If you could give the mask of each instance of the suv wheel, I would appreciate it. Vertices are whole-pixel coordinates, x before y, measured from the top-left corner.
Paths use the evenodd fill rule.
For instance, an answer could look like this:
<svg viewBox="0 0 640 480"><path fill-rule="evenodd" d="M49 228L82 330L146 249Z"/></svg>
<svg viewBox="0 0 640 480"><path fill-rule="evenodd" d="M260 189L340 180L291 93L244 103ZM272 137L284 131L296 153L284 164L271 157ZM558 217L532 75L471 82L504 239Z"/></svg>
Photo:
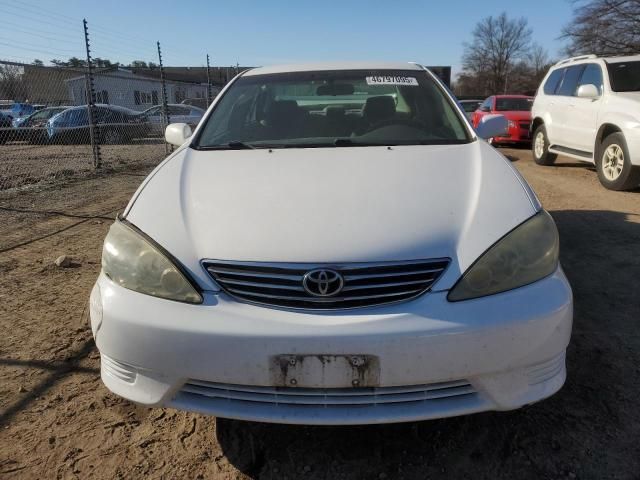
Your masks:
<svg viewBox="0 0 640 480"><path fill-rule="evenodd" d="M533 136L532 147L532 152L534 160L538 165L552 165L555 161L558 155L548 152L549 143L546 131L544 125L539 125L536 129Z"/></svg>
<svg viewBox="0 0 640 480"><path fill-rule="evenodd" d="M640 168L634 167L631 163L625 139L621 133L613 133L606 137L599 148L596 160L596 166L600 182L605 188L613 190L624 190L636 187L640 182Z"/></svg>

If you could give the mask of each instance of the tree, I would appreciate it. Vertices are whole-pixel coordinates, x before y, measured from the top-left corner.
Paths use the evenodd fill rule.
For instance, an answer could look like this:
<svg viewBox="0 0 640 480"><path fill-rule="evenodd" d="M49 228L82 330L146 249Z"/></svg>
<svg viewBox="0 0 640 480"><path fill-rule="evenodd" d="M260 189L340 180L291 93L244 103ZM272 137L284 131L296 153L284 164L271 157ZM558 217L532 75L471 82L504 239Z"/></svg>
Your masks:
<svg viewBox="0 0 640 480"><path fill-rule="evenodd" d="M562 31L562 37L570 41L566 49L567 54L571 55L586 54L592 54L604 55L634 53L640 52L640 0L571 0L574 6L573 19Z"/></svg>
<svg viewBox="0 0 640 480"><path fill-rule="evenodd" d="M506 91L508 87L508 79L509 71L517 61L522 59L529 53L532 33L525 18L510 20L504 12L496 17L490 16L480 21L473 30L471 43L464 43L464 52L462 62L464 74L468 77L475 78L484 87L485 93L493 94Z"/></svg>
<svg viewBox="0 0 640 480"><path fill-rule="evenodd" d="M33 60L32 65L37 66L43 66L44 64L42 60L38 59L34 59L34 62Z"/></svg>
<svg viewBox="0 0 640 480"><path fill-rule="evenodd" d="M130 63L129 67L134 68L147 68L147 63L143 61L139 60L135 60Z"/></svg>

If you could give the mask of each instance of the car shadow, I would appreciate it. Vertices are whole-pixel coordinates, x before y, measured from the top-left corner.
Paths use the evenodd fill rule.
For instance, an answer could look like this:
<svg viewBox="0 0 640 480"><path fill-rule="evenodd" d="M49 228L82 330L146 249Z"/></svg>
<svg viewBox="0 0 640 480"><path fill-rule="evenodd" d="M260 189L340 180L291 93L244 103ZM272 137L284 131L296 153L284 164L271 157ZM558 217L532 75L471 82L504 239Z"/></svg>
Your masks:
<svg viewBox="0 0 640 480"><path fill-rule="evenodd" d="M568 376L564 388L547 400L509 412L490 412L454 418L394 425L339 427L290 426L217 419L216 438L229 462L250 478L406 478L516 478L520 479L629 477L640 470L640 459L635 441L640 415L636 403L640 393L640 337L637 332L640 315L637 286L640 273L640 214L607 211L557 210L550 212L558 225L561 241L561 263L572 285L575 302L573 334L567 357Z"/></svg>

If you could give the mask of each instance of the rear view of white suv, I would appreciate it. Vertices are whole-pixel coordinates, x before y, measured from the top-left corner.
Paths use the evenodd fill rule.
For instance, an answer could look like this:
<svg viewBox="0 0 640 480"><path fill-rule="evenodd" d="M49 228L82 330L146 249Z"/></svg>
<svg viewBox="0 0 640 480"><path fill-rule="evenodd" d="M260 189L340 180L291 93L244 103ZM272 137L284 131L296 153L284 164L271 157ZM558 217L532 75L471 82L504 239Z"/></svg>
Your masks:
<svg viewBox="0 0 640 480"><path fill-rule="evenodd" d="M532 148L534 160L541 165L552 165L559 154L595 164L600 182L608 189L621 190L633 188L640 184L640 55L606 58L587 55L561 61L551 68L538 91L532 110L532 125L533 137Z"/></svg>

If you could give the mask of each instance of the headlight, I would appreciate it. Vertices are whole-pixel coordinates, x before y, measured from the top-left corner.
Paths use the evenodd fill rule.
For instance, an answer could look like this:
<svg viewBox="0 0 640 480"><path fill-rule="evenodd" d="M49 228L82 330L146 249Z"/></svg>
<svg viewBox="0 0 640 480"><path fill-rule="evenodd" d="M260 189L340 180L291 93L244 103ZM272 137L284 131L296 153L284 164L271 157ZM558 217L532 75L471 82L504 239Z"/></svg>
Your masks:
<svg viewBox="0 0 640 480"><path fill-rule="evenodd" d="M203 299L200 295L176 265L154 245L137 232L120 221L116 221L110 228L104 244L102 256L102 270L114 282L125 288L157 297L191 303L201 303Z"/></svg>
<svg viewBox="0 0 640 480"><path fill-rule="evenodd" d="M517 126L517 124L513 121L509 120L511 121L508 121L508 127L511 128L516 128Z"/></svg>
<svg viewBox="0 0 640 480"><path fill-rule="evenodd" d="M558 264L559 246L559 240L556 226L550 215L543 210L514 229L485 252L467 271L449 293L448 300L453 301L465 300L493 294L509 290L529 284L548 276L556 270Z"/></svg>

